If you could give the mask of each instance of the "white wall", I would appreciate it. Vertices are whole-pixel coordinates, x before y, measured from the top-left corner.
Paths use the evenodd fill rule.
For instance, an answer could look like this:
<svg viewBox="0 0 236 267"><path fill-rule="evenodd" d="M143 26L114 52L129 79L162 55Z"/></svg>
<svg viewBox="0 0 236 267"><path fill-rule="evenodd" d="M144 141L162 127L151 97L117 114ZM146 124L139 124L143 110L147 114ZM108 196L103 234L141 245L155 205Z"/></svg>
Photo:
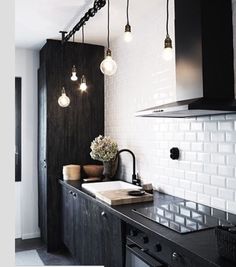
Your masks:
<svg viewBox="0 0 236 267"><path fill-rule="evenodd" d="M134 37L132 43L125 44L122 39L116 40L112 45L113 56L118 65L118 71L114 76L106 78L105 103L105 133L117 140L120 148L129 148L134 152L137 158L137 170L143 179L152 182L155 188L164 192L236 213L236 116L216 116L200 118L182 119L140 118L134 117L134 111L168 102L175 99L175 62L165 62L161 57L165 35L165 7L166 1L160 0L150 0L150 14L146 16L141 16L136 20L131 21ZM122 172L125 178L131 180L131 170L132 162L130 156L122 156L123 167ZM172 146L180 147L181 153L181 159L177 161L170 160L169 151ZM170 1L171 19L170 32L174 42L174 36L173 1ZM236 4L233 8L236 12Z"/></svg>
<svg viewBox="0 0 236 267"><path fill-rule="evenodd" d="M37 113L37 70L39 66L39 52L37 51L22 49L16 49L15 58L15 77L22 77L22 181L15 184L16 191L15 198L16 208L15 237L17 238L21 237L24 239L38 237L39 235L38 220L38 194L37 171L37 120L38 122Z"/></svg>

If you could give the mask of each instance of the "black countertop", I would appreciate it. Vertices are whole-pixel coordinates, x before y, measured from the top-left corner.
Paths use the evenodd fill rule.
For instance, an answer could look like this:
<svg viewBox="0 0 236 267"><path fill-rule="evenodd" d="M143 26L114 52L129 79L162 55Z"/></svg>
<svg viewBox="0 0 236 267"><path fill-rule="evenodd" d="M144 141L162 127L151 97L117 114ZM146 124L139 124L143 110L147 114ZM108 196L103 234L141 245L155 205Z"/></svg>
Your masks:
<svg viewBox="0 0 236 267"><path fill-rule="evenodd" d="M165 242L165 244L169 245L178 249L193 259L197 258L200 263L201 261L201 266L234 267L236 266L235 264L220 257L219 256L217 250L216 238L215 236L214 229L208 229L197 232L195 232L184 234L180 234L133 212L132 209L147 207L151 207L157 203L160 204L165 204L173 202L182 201L183 199L179 198L169 195L154 191L154 201L151 203L146 203L132 204L116 206L111 206L97 199L96 199L85 190L81 186L82 183L78 181L65 181L59 180L61 184L65 185L70 188L76 190L85 196L83 197L89 198L94 201L106 208L111 212L127 223L139 228L144 231L150 234L154 234L158 237L160 241ZM235 217L233 214L231 222L235 224Z"/></svg>

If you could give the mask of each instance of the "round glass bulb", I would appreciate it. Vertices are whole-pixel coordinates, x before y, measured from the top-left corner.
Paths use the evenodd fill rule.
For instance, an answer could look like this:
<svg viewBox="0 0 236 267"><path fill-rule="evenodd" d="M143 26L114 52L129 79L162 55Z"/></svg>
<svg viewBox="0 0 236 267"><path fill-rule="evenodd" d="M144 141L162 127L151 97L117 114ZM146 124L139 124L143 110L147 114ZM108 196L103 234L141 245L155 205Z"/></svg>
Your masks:
<svg viewBox="0 0 236 267"><path fill-rule="evenodd" d="M162 55L164 60L168 61L172 60L173 56L173 52L172 48L168 47L166 48L164 48Z"/></svg>
<svg viewBox="0 0 236 267"><path fill-rule="evenodd" d="M127 42L131 42L133 38L132 33L129 31L125 31L124 36L124 41Z"/></svg>
<svg viewBox="0 0 236 267"><path fill-rule="evenodd" d="M80 85L80 90L82 91L86 91L87 87L87 86L86 82L82 82Z"/></svg>
<svg viewBox="0 0 236 267"><path fill-rule="evenodd" d="M68 98L66 94L67 93L62 93L62 94L58 99L58 103L61 107L65 107L69 106L70 102L69 96Z"/></svg>
<svg viewBox="0 0 236 267"><path fill-rule="evenodd" d="M101 62L100 67L101 70L103 74L110 76L114 74L115 74L116 70L117 70L117 66L116 62L112 59L112 57L108 55L109 56L106 56L104 60Z"/></svg>
<svg viewBox="0 0 236 267"><path fill-rule="evenodd" d="M73 81L77 81L78 79L77 75L76 77L76 72L72 72L71 79Z"/></svg>

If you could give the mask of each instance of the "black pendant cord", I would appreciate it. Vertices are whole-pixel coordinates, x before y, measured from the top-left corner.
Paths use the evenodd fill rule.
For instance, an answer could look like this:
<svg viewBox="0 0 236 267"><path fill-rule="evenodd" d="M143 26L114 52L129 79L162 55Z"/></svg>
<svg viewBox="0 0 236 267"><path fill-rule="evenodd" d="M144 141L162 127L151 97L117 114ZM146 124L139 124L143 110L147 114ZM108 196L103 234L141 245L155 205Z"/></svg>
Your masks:
<svg viewBox="0 0 236 267"><path fill-rule="evenodd" d="M84 45L84 24L82 27L82 42Z"/></svg>
<svg viewBox="0 0 236 267"><path fill-rule="evenodd" d="M167 13L166 24L166 35L169 36L169 31L168 27L169 23L169 0L167 0L166 11L167 11L166 15Z"/></svg>
<svg viewBox="0 0 236 267"><path fill-rule="evenodd" d="M65 88L65 80L64 76L65 78L64 73L64 45L62 42L61 47L61 78L62 76L61 81L61 87L62 89Z"/></svg>
<svg viewBox="0 0 236 267"><path fill-rule="evenodd" d="M85 63L84 65L85 58L84 51L84 24L82 27L82 59L83 57L82 64L82 71L84 71L84 67Z"/></svg>
<svg viewBox="0 0 236 267"><path fill-rule="evenodd" d="M110 0L108 0L108 5L107 18L108 22L107 20L107 40L108 50L110 50Z"/></svg>
<svg viewBox="0 0 236 267"><path fill-rule="evenodd" d="M127 0L127 6L126 11L127 21L127 25L129 25L129 0Z"/></svg>
<svg viewBox="0 0 236 267"><path fill-rule="evenodd" d="M85 14L80 20L68 34L63 37L62 41L65 42L69 41L69 40L75 33L75 32L79 31L82 26L92 17L94 17L97 12L106 5L106 0L95 0L94 3L93 7L88 10Z"/></svg>

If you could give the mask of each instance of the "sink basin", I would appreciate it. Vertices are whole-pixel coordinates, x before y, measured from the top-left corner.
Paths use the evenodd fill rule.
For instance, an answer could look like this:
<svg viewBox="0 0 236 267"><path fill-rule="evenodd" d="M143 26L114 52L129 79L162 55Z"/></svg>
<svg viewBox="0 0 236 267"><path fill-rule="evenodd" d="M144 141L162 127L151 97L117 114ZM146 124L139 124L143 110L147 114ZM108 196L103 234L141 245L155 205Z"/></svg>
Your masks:
<svg viewBox="0 0 236 267"><path fill-rule="evenodd" d="M95 195L96 195L97 192L107 191L123 189L127 189L134 190L142 188L141 187L122 181L109 181L107 182L102 182L90 183L86 183L82 184L82 187L92 194Z"/></svg>

